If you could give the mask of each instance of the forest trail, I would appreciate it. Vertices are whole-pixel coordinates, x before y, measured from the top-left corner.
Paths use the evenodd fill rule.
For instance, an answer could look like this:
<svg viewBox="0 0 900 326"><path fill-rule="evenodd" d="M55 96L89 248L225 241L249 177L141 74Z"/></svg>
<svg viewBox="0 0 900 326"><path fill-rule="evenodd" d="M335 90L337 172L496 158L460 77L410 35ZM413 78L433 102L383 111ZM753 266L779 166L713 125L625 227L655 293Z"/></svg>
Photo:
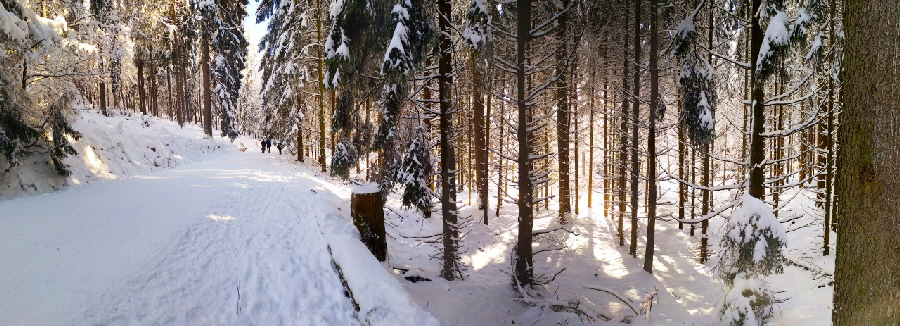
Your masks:
<svg viewBox="0 0 900 326"><path fill-rule="evenodd" d="M320 197L322 183L317 183L308 173L284 161L271 159L278 154L235 153L164 171L69 188L63 191L0 202L0 290L6 299L0 301L0 325L98 324L111 325L159 324L276 325L302 321L315 325L358 325L357 315L331 263L327 240L313 215L341 209Z"/></svg>

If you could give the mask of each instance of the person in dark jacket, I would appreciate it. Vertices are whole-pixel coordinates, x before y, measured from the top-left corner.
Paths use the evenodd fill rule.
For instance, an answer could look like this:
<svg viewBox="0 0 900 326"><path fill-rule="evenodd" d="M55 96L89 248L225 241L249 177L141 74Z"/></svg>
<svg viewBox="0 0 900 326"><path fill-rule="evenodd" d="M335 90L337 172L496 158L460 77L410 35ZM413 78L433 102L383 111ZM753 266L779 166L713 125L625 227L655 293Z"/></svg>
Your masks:
<svg viewBox="0 0 900 326"><path fill-rule="evenodd" d="M271 153L271 140L266 140L266 149L268 153Z"/></svg>
<svg viewBox="0 0 900 326"><path fill-rule="evenodd" d="M265 153L266 149L266 140L262 140L261 143L261 153Z"/></svg>
<svg viewBox="0 0 900 326"><path fill-rule="evenodd" d="M278 142L277 144L277 148L279 152L279 155L283 154L282 153L282 149L284 148L284 144L282 142Z"/></svg>

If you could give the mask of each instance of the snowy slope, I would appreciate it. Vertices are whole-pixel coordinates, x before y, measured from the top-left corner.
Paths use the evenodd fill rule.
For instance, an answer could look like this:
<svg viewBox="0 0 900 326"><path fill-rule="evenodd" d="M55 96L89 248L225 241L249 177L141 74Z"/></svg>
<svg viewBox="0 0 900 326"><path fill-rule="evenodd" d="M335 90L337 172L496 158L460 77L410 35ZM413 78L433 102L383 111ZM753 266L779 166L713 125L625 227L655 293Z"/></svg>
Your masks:
<svg viewBox="0 0 900 326"><path fill-rule="evenodd" d="M116 178L137 173L161 170L167 168L178 166L207 157L209 153L220 153L224 151L237 151L236 145L220 137L211 139L203 135L201 128L197 125L187 124L182 128L172 121L147 116L133 115L126 111L119 116L107 117L90 110L79 110L79 114L74 118L73 127L84 135L80 140L73 142L73 146L79 154L65 159L65 163L71 167L72 175L66 178L57 176L47 155L34 155L24 158L19 166L7 172L0 171L0 198L11 198L61 189L69 186Z"/></svg>

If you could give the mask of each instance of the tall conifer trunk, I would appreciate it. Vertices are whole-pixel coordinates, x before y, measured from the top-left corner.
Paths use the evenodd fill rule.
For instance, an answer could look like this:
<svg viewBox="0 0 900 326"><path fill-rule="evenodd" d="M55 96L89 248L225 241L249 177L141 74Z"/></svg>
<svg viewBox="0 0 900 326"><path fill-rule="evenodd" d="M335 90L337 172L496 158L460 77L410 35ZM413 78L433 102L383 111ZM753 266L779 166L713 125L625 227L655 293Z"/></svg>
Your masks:
<svg viewBox="0 0 900 326"><path fill-rule="evenodd" d="M145 89L144 76L144 67L145 65L143 60L139 60L135 63L137 70L138 79L137 83L139 100L140 111L142 115L147 114L146 107Z"/></svg>
<svg viewBox="0 0 900 326"><path fill-rule="evenodd" d="M202 116L204 133L211 137L212 135L211 95L211 85L209 67L210 56L209 37L204 33L201 44L201 50L202 54L200 63L202 72L203 86L202 100L203 104L203 114Z"/></svg>
<svg viewBox="0 0 900 326"><path fill-rule="evenodd" d="M751 86L751 123L749 152L749 167L750 171L749 182L749 194L752 196L761 200L765 200L764 185L764 173L763 162L765 158L765 145L763 135L765 118L764 115L764 93L763 86L758 76L755 68L751 67L751 76L750 80ZM763 39L764 34L760 24L760 19L759 15L753 14L751 19L750 48L751 54L749 62L754 63L758 62L759 54ZM761 5L761 0L752 0L751 13L758 13Z"/></svg>
<svg viewBox="0 0 900 326"><path fill-rule="evenodd" d="M629 122L629 86L628 79L629 75L630 59L628 50L629 40L627 31L630 25L627 10L625 10L625 16L623 30L622 44L623 54L623 67L622 82L623 86L622 97L622 110L620 120L621 124L620 129L620 162L618 174L618 195L619 199L618 216L618 230L619 245L624 247L624 216L626 209L627 198L626 187L626 179L628 156L628 130Z"/></svg>
<svg viewBox="0 0 900 326"><path fill-rule="evenodd" d="M655 230L654 229L656 217L657 188L656 183L656 121L658 117L659 97L659 81L658 60L658 36L657 5L656 0L650 3L650 48L649 59L650 81L650 97L648 143L647 173L648 181L648 190L646 195L648 199L647 236L645 255L645 259L643 269L652 275L652 263L653 263Z"/></svg>
<svg viewBox="0 0 900 326"><path fill-rule="evenodd" d="M900 2L848 0L844 15L846 41L842 76L844 104L840 129L841 154L839 160L841 165L837 217L841 224L836 250L833 322L837 326L862 325L900 325L900 207L897 203L897 190L900 186L900 111L900 46Z"/></svg>
<svg viewBox="0 0 900 326"><path fill-rule="evenodd" d="M568 95L568 79L569 75L567 71L568 41L568 27L567 14L564 13L559 16L557 30L558 36L562 43L561 47L556 51L557 69L556 73L559 77L556 85L557 89L556 98L557 96L557 142L559 181L559 189L560 193L559 204L560 223L567 223L568 215L572 212L571 204L571 200L569 167L570 163L569 144L569 124L570 126ZM567 8L568 4L568 0L562 0L561 4L563 8Z"/></svg>
<svg viewBox="0 0 900 326"><path fill-rule="evenodd" d="M640 167L638 154L639 138L639 133L640 85L640 80L641 40L640 32L641 26L641 1L635 1L634 39L634 54L632 63L635 68L633 76L633 107L631 119L632 128L631 157L631 233L629 254L636 257L638 228L639 188L639 183Z"/></svg>
<svg viewBox="0 0 900 326"><path fill-rule="evenodd" d="M323 173L327 171L325 152L326 140L325 117L325 108L324 99L325 95L324 76L324 57L320 50L317 54L317 72L318 80L317 84L318 90L318 114L319 140L318 161ZM316 5L316 28L317 44L324 44L322 29L323 11L323 0L317 0Z"/></svg>
<svg viewBox="0 0 900 326"><path fill-rule="evenodd" d="M452 65L452 41L450 37L452 25L451 18L452 10L450 0L440 0L438 4L440 33L439 40L440 57L439 62L439 102L440 113L441 189L441 202L443 218L443 261L441 276L447 280L453 280L461 276L457 260L458 232L458 213L456 205L456 163L454 149L452 142L452 111L451 107Z"/></svg>
<svg viewBox="0 0 900 326"><path fill-rule="evenodd" d="M532 181L530 176L531 170L531 163L530 156L532 149L528 128L530 115L530 109L526 100L526 49L530 41L531 13L531 0L518 0L517 5L517 47L516 66L518 121L516 130L518 141L518 182L519 194L518 198L519 220L519 229L516 250L515 272L514 277L518 284L529 285L533 283L532 243L533 221L532 201L533 197Z"/></svg>
<svg viewBox="0 0 900 326"><path fill-rule="evenodd" d="M477 57L473 52L472 59L473 99L473 118L472 116L474 139L474 147L476 183L476 190L478 194L478 209L483 211L484 224L487 224L488 190L488 183L487 179L488 171L487 153L484 105L484 100L482 78L477 62Z"/></svg>

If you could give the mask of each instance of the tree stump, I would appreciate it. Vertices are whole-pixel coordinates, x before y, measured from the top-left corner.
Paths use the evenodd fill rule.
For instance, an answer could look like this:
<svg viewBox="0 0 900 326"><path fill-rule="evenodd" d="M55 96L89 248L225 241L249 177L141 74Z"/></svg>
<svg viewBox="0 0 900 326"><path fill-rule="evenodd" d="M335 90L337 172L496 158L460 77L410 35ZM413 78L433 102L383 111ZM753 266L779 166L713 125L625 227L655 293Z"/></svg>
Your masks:
<svg viewBox="0 0 900 326"><path fill-rule="evenodd" d="M386 234L384 220L383 200L379 189L375 183L366 183L355 188L352 193L351 198L351 214L354 224L360 232L361 240L372 253L379 261L385 261L387 253Z"/></svg>

